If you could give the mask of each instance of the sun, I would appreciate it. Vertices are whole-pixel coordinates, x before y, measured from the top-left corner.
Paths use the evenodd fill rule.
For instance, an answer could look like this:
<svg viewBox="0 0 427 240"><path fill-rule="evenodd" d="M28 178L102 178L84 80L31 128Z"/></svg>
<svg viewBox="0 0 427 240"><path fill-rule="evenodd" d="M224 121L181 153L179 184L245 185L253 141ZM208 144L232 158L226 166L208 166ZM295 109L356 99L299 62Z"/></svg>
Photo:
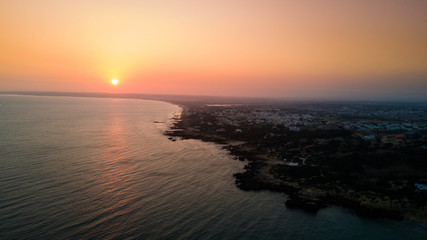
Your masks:
<svg viewBox="0 0 427 240"><path fill-rule="evenodd" d="M115 78L114 79L113 78L111 82L113 85L117 85L119 81Z"/></svg>

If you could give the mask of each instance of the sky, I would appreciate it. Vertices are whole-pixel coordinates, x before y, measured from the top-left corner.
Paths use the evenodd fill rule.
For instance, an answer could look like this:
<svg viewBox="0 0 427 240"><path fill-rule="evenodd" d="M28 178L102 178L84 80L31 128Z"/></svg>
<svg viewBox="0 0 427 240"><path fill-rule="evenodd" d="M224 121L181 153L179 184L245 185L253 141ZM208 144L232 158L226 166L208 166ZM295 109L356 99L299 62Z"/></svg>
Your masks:
<svg viewBox="0 0 427 240"><path fill-rule="evenodd" d="M293 0L98 0L80 0L68 1L46 0L0 0L0 91L58 91L166 94L263 97L313 99L352 99L427 100L427 1L423 0ZM112 78L117 78L120 83L114 87L111 83Z"/></svg>

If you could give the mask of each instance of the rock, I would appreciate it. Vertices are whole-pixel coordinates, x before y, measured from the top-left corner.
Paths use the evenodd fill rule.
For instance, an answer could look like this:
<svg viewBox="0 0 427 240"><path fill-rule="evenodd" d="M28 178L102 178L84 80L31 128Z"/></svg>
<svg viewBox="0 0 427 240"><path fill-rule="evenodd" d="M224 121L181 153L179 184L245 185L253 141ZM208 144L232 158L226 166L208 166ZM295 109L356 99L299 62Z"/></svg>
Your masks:
<svg viewBox="0 0 427 240"><path fill-rule="evenodd" d="M308 211L317 212L319 209L327 207L327 206L326 202L315 194L314 194L301 191L295 194L289 195L290 199L288 199L285 203L287 207L294 207L301 208Z"/></svg>

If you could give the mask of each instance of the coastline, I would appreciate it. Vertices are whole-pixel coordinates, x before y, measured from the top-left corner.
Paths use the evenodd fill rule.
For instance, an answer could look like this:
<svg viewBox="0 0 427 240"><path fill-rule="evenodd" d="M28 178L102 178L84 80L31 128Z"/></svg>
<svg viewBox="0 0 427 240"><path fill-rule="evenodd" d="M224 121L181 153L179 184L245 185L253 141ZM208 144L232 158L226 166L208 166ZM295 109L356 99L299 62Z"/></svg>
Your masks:
<svg viewBox="0 0 427 240"><path fill-rule="evenodd" d="M181 110L181 118L171 123L171 128L165 134L173 138L194 139L221 144L233 155L235 159L245 160L249 163L244 167L245 172L234 174L237 187L243 190L268 190L282 192L290 196L286 203L287 207L295 207L314 212L329 205L336 205L351 209L357 214L363 216L408 220L427 224L427 206L424 200L419 204L413 199L401 195L393 196L367 190L355 188L338 181L331 183L319 181L319 179L302 178L298 176L294 177L284 177L283 172L296 171L293 167L285 166L282 162L269 156L246 141L247 139L235 139L218 132L209 131L203 128L196 128L200 119L192 118L191 114L197 113L197 107L203 106L210 102L205 99L198 101L188 98L177 99L165 97L153 98L148 96L132 95L123 96L106 94L107 95L76 94L64 94L58 93L59 96L80 97L102 97L142 99L167 102L179 106ZM24 95L46 96L46 95L29 93ZM47 96L58 96L52 94Z"/></svg>
<svg viewBox="0 0 427 240"><path fill-rule="evenodd" d="M237 141L219 134L214 134L206 132L202 129L194 129L191 119L190 105L173 103L178 105L182 108L181 117L174 122L170 129L164 134L174 138L189 139L193 139L225 145L223 148L228 151L236 160L247 161L244 172L234 174L236 186L242 190L249 191L267 190L285 193L289 198L286 202L286 206L292 208L299 208L311 212L315 212L330 205L336 205L353 210L355 214L361 216L379 218L387 218L397 220L407 220L427 224L427 208L416 206L407 199L398 200L389 196L380 194L369 190L365 191L357 189L353 189L345 184L336 183L332 184L319 182L315 183L307 183L306 179L296 177L292 178L284 179L279 176L278 168L282 169L287 168L292 171L294 168L285 165L255 149L244 141Z"/></svg>

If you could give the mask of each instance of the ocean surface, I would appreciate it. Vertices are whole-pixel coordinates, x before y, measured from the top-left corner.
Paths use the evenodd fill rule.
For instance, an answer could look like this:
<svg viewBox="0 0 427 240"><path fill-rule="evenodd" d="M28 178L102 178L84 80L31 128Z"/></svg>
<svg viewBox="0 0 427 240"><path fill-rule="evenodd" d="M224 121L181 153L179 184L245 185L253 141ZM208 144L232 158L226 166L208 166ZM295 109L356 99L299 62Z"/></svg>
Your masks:
<svg viewBox="0 0 427 240"><path fill-rule="evenodd" d="M22 96L0 95L0 239L406 239L427 239L427 226L413 222L382 219L359 218L349 210L336 207L324 209L315 214L296 209L287 209L285 205L286 195L267 191L253 192L242 191L235 187L232 174L243 170L244 163L234 160L220 146L195 140L184 140L170 141L164 134L175 114L179 113L179 107L168 103L144 100Z"/></svg>

